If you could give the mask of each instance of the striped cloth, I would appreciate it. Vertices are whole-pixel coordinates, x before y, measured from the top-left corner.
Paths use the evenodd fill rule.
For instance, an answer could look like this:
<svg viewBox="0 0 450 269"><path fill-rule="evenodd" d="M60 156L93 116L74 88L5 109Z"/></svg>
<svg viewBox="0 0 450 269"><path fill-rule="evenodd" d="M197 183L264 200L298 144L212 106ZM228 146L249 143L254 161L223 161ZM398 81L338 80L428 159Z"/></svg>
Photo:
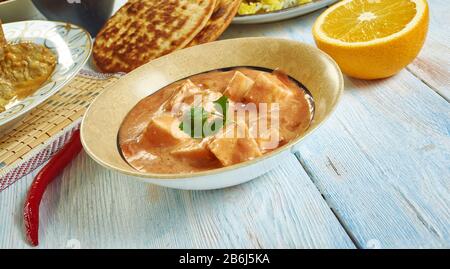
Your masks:
<svg viewBox="0 0 450 269"><path fill-rule="evenodd" d="M51 139L47 141L34 150L28 154L26 159L22 160L14 165L2 169L0 176L0 192L7 188L21 178L27 175L43 164L47 161L60 149L69 141L72 136L73 132L79 129L81 119L62 131Z"/></svg>

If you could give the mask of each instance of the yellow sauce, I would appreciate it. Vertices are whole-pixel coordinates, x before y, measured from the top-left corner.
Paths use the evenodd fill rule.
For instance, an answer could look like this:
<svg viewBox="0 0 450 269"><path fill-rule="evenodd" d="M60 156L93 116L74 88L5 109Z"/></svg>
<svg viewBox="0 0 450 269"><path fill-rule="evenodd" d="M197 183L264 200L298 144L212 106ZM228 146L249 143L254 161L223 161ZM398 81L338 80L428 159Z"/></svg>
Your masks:
<svg viewBox="0 0 450 269"><path fill-rule="evenodd" d="M30 43L19 43L17 44L8 44L3 47L3 56L0 60L0 111L3 111L8 103L15 99L20 99L30 95L44 83L48 80L55 68L56 64L56 56L47 48L41 45Z"/></svg>

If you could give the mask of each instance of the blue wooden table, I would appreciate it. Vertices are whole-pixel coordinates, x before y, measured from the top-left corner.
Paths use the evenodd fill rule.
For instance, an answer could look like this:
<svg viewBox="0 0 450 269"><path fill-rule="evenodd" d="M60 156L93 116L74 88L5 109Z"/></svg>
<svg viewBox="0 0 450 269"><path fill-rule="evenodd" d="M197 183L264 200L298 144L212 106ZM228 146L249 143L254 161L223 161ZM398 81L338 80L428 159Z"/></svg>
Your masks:
<svg viewBox="0 0 450 269"><path fill-rule="evenodd" d="M449 0L430 0L431 20L428 38L419 58L397 75L386 80L368 81L346 78L346 89L337 111L327 123L305 141L296 155L287 159L271 172L249 183L227 189L211 191L182 191L162 188L146 184L100 167L83 152L48 189L41 206L41 248L81 247L86 248L356 248L450 248L450 35L448 29ZM21 207L33 174L0 193L0 248L27 248L22 231ZM279 23L248 26L231 26L222 38L252 36L275 36L313 43L310 27L321 11L309 15Z"/></svg>

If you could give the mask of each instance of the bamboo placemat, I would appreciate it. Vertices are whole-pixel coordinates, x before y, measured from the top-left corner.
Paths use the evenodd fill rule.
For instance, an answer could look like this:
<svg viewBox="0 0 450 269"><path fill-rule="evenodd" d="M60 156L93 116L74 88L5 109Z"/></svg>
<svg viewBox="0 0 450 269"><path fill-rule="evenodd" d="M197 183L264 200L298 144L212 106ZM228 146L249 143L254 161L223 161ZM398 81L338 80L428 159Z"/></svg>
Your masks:
<svg viewBox="0 0 450 269"><path fill-rule="evenodd" d="M81 71L70 83L45 102L31 111L23 120L0 138L0 192L41 165L60 149L70 138L73 132L78 129L83 115L89 105L98 94L105 88L116 82L121 75L108 75L100 74L89 71Z"/></svg>

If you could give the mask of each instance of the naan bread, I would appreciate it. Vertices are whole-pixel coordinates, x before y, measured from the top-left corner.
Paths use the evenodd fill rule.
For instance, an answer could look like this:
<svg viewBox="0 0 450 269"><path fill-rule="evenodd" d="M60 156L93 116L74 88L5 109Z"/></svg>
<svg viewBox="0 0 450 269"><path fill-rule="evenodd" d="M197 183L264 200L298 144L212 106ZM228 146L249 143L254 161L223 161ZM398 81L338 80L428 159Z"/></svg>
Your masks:
<svg viewBox="0 0 450 269"><path fill-rule="evenodd" d="M132 0L125 4L105 25L97 36L93 50L94 62L98 68L104 72L129 72L151 60L185 47L206 25L214 10L216 0Z"/></svg>
<svg viewBox="0 0 450 269"><path fill-rule="evenodd" d="M216 6L214 11L209 21L205 27L200 33L196 35L194 39L187 45L192 46L204 43L215 41L227 28L235 16L242 0L217 0Z"/></svg>

